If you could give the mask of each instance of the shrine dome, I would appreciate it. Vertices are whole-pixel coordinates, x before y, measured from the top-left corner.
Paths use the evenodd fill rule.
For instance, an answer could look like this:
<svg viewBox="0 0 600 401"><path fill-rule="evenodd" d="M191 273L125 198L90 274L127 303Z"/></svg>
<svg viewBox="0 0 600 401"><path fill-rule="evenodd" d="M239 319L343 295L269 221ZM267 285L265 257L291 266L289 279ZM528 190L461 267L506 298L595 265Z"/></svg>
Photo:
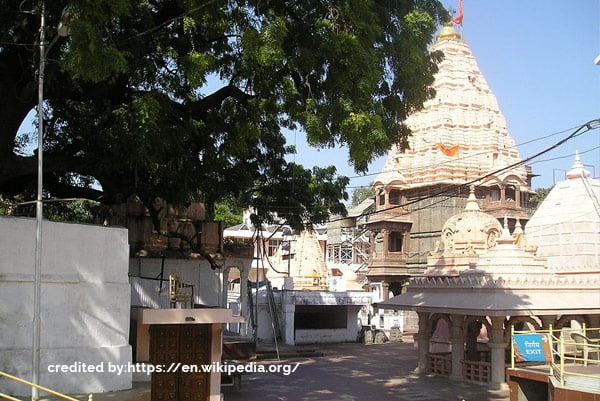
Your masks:
<svg viewBox="0 0 600 401"><path fill-rule="evenodd" d="M496 218L489 214L481 211L477 202L474 192L474 187L472 187L464 210L448 219L442 229L442 239L444 247L444 256L460 254L469 254L473 255L483 253L490 249L495 247L497 238L500 237L503 228Z"/></svg>
<svg viewBox="0 0 600 401"><path fill-rule="evenodd" d="M571 170L566 173L566 180L558 182L552 189L527 224L525 228L525 238L537 246L537 256L548 259L549 267L554 268L593 266L597 269L600 262L600 205L598 201L600 197L600 179L592 177L590 172L586 170L577 152Z"/></svg>

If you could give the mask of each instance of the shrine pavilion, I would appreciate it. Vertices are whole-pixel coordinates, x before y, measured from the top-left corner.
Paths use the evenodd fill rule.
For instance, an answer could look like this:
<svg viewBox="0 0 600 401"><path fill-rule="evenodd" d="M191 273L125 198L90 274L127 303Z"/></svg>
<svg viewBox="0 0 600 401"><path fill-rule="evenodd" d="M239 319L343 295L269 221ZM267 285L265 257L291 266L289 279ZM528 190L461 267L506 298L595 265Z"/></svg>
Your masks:
<svg viewBox="0 0 600 401"><path fill-rule="evenodd" d="M482 212L472 188L464 210L447 220L443 228L443 250L431 252L425 274L412 278L405 293L378 304L380 308L415 311L418 315L418 333L414 336L419 348L418 372L445 373L452 377L488 381L491 387L498 387L505 383L505 372L510 346L510 328L525 324L537 330L568 327L574 322L578 325L596 328L587 334L592 338L597 338L600 321L600 210L598 202L600 195L600 180L592 178L577 156L574 165L567 175L567 180L556 185L525 227L524 233L518 221L511 234L506 223L501 227L492 215ZM445 358L431 351L441 326L445 329L450 357Z"/></svg>

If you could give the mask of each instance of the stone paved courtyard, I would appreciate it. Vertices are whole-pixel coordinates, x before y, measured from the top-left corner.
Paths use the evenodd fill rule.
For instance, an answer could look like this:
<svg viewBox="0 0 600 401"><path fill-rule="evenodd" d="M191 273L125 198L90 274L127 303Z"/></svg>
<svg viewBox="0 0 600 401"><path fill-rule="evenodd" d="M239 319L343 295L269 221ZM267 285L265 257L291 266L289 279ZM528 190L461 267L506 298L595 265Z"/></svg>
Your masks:
<svg viewBox="0 0 600 401"><path fill-rule="evenodd" d="M322 345L311 348L323 352L323 356L281 361L284 363L300 363L296 371L288 376L272 374L259 374L245 375L242 380L242 389L236 391L229 387L223 389L224 399L230 401L244 401L297 400L301 401L324 400L331 401L386 400L413 401L509 401L508 389L504 390L492 391L482 384L457 382L441 376L418 376L412 372L417 364L417 353L413 343L389 343L378 345L348 344Z"/></svg>
<svg viewBox="0 0 600 401"><path fill-rule="evenodd" d="M412 342L381 344L365 345L356 343L319 345L296 347L285 346L280 348L281 360L263 360L258 363L273 364L299 364L295 372L289 375L266 373L247 374L243 376L241 390L236 390L231 387L223 387L224 401L356 401L385 400L410 401L509 401L508 389L493 391L480 383L453 381L446 377L433 375L421 376L412 373L417 364L417 351ZM94 401L150 401L150 382L136 382L132 390L94 394ZM299 358L285 358L291 353L303 350L312 350L323 355ZM259 349L275 350L273 345L260 345ZM87 395L75 396L79 400L87 400ZM56 400L52 397L42 397L42 400Z"/></svg>

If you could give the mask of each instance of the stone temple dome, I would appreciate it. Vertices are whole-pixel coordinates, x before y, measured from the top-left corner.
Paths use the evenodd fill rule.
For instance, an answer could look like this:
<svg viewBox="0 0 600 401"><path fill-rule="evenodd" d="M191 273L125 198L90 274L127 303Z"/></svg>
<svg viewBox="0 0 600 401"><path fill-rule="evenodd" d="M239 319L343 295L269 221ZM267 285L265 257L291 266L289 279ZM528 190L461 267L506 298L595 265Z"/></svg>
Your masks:
<svg viewBox="0 0 600 401"><path fill-rule="evenodd" d="M525 234L527 241L537 245L537 255L548 259L548 267L555 268L597 266L600 262L600 179L592 178L590 172L586 170L577 153L573 166L566 176L566 180L558 182L553 188L526 225Z"/></svg>
<svg viewBox="0 0 600 401"><path fill-rule="evenodd" d="M471 191L464 210L448 219L442 229L442 237L444 248L444 256L460 254L470 255L481 254L496 246L496 240L502 232L503 228L496 218L489 214L481 211L477 202L474 192L474 187L471 187Z"/></svg>

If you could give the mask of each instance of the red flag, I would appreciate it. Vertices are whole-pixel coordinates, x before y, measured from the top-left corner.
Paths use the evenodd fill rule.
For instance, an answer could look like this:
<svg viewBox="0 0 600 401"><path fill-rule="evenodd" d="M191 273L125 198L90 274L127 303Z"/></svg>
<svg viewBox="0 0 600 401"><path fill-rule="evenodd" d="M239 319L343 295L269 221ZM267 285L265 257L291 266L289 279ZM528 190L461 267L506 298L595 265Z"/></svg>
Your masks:
<svg viewBox="0 0 600 401"><path fill-rule="evenodd" d="M462 0L459 0L459 15L451 20L453 22L458 25L462 25L464 13L463 15L463 9Z"/></svg>

